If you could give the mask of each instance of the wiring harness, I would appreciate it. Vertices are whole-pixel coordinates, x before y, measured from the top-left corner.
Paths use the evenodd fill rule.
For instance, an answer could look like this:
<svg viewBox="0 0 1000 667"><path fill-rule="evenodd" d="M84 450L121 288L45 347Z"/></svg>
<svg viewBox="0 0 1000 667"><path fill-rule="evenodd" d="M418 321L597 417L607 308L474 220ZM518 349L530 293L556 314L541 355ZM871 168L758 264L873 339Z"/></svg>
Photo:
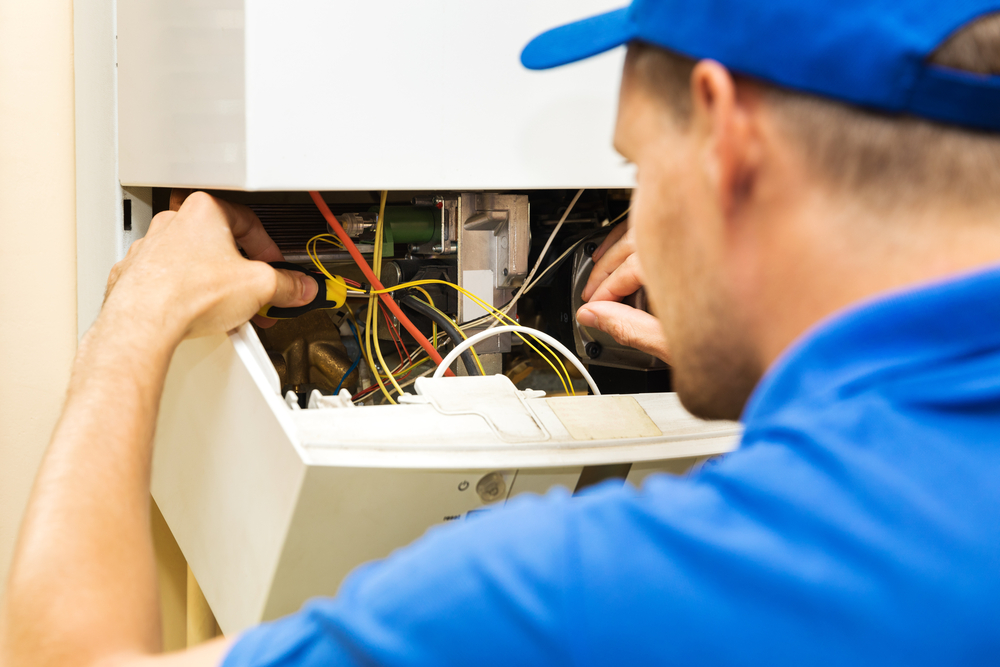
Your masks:
<svg viewBox="0 0 1000 667"><path fill-rule="evenodd" d="M355 400L366 400L372 392L380 390L387 402L393 403L416 378L434 372L435 376L454 375L449 366L460 357L469 375L485 375L483 367L474 349L475 344L492 336L508 332L517 336L553 369L567 395L574 395L571 376L562 360L563 356L582 374L595 394L601 393L584 366L564 345L544 332L522 326L507 314L521 297L535 286L586 239L580 239L540 273L536 275L555 236L582 193L580 189L576 194L548 239L528 278L510 301L498 309L462 287L448 281L433 279L411 281L385 288L380 279L384 230L383 223L388 192L382 190L375 232L373 265L369 265L318 192L309 193L333 233L314 236L306 245L307 253L318 270L328 277L333 277L320 260L317 248L321 241L346 250L371 286L347 280L349 298L364 298L368 300L363 332L350 305L346 305L350 326L360 348L360 354L351 367L350 374L364 359L376 383L351 396ZM487 316L459 325L434 305L434 301L424 286L439 285L455 290L487 311ZM393 368L389 369L378 341L379 312L381 312L401 361ZM432 324L432 336L430 340L416 327L393 297L394 293L402 290L400 302L412 310L428 318ZM396 331L390 313L421 347L417 350L409 351ZM444 357L439 353L438 328L446 333L455 348ZM491 322L490 328L467 338L464 330L481 326ZM429 361L435 362L434 366L411 378L416 368ZM558 349L562 356L556 354L552 348Z"/></svg>

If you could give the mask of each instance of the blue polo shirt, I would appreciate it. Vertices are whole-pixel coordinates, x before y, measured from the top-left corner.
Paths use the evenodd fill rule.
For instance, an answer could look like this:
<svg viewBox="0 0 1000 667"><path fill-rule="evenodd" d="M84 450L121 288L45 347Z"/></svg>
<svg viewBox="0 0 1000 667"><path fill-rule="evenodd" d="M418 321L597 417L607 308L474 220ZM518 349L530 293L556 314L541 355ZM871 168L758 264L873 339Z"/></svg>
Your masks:
<svg viewBox="0 0 1000 667"><path fill-rule="evenodd" d="M641 489L604 487L577 499L560 492L517 499L478 521L434 528L411 546L353 572L336 598L310 601L299 613L245 632L224 661L225 667L513 665L923 665L1000 663L1000 270L993 269L875 299L829 319L804 336L775 363L756 389L743 414L746 430L738 451L683 478L656 476Z"/></svg>

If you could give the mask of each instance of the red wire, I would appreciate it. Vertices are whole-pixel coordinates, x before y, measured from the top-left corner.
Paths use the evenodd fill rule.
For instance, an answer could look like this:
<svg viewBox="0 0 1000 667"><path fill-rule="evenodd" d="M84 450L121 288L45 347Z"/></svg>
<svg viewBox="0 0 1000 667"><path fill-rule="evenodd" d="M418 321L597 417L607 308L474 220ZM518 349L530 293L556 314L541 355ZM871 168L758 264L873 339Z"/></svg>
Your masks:
<svg viewBox="0 0 1000 667"><path fill-rule="evenodd" d="M405 358L403 351L400 346L400 340L399 340L387 310L383 307L381 309L392 340L400 357L400 363L402 363Z"/></svg>
<svg viewBox="0 0 1000 667"><path fill-rule="evenodd" d="M398 346L396 351L400 353L401 364L404 359L409 358L409 352L405 346L401 335L392 324L387 310L383 306L382 311L390 330L390 334L394 341L398 341ZM402 349L398 349L400 346Z"/></svg>
<svg viewBox="0 0 1000 667"><path fill-rule="evenodd" d="M355 262L362 271L375 290L383 290L384 287L344 230L318 192L310 191L311 197L331 228L343 244ZM388 293L378 294L383 302L435 363L440 364L443 360L441 356L426 337L422 334L403 312ZM446 369L446 375L455 376L451 369Z"/></svg>
<svg viewBox="0 0 1000 667"><path fill-rule="evenodd" d="M366 396L378 390L380 388L376 385L372 385L352 396L352 400L357 400L362 397ZM413 372L414 368L410 367L404 374L395 377L397 381L404 380Z"/></svg>
<svg viewBox="0 0 1000 667"><path fill-rule="evenodd" d="M403 366L404 360L409 359L409 353L406 349L401 337L397 335L396 330L392 324L387 310L382 306L381 311L386 321L387 326L389 329L391 338L396 346L396 350L400 357L400 366ZM357 400L361 397L366 396L379 388L376 384L371 386L363 390L352 396L352 400ZM397 381L404 379L412 373L412 367L405 373L398 376L393 375ZM379 342L376 336L374 345L378 346ZM382 369L389 373L393 372L387 369Z"/></svg>

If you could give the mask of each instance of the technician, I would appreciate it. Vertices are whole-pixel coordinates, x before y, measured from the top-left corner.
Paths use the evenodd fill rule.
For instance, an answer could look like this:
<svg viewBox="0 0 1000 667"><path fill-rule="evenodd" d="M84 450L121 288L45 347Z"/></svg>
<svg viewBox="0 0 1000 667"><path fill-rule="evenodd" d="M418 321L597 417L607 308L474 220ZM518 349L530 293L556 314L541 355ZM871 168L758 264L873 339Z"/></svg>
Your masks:
<svg viewBox="0 0 1000 667"><path fill-rule="evenodd" d="M631 7L549 31L527 46L521 60L532 69L563 65L628 43L614 145L639 168L629 230L603 247L579 319L671 360L678 393L692 413L742 420L746 430L739 451L684 478L652 477L641 490L604 487L578 499L559 493L520 499L476 522L436 528L409 547L352 573L336 598L311 601L295 615L185 653L157 657L160 635L148 500L151 441L164 373L180 340L236 327L266 303L298 305L316 288L238 255L234 238L253 259L271 259L277 250L249 212L195 193L176 212L157 215L148 234L113 271L104 310L81 344L65 409L35 487L8 587L0 662L6 667L425 665L897 665L998 664L1000 656L1000 71L1000 0L636 0ZM658 321L616 302L641 284L647 287Z"/></svg>

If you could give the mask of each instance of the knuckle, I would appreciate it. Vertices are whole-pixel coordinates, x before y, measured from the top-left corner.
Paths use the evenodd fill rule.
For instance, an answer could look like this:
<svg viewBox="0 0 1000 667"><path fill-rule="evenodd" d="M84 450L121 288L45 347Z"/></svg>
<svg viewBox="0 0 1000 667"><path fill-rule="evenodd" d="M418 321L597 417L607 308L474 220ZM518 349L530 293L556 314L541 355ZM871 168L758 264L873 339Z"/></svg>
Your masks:
<svg viewBox="0 0 1000 667"><path fill-rule="evenodd" d="M305 291L305 286L302 280L295 276L287 276L289 284L291 285L290 290L290 298L297 301L303 298Z"/></svg>
<svg viewBox="0 0 1000 667"><path fill-rule="evenodd" d="M629 347L633 347L635 342L635 334L634 330L629 324L621 323L618 328L617 337L618 342Z"/></svg>
<svg viewBox="0 0 1000 667"><path fill-rule="evenodd" d="M632 276L641 280L642 276L642 269L638 254L631 254L626 261L626 266L631 276Z"/></svg>
<svg viewBox="0 0 1000 667"><path fill-rule="evenodd" d="M184 202L183 207L191 209L195 211L201 211L217 207L218 205L214 197L203 191L195 191L188 195Z"/></svg>
<svg viewBox="0 0 1000 667"><path fill-rule="evenodd" d="M627 321L619 317L613 317L609 323L609 329L608 333L620 344L630 347L632 347L636 338L634 327Z"/></svg>
<svg viewBox="0 0 1000 667"><path fill-rule="evenodd" d="M173 217L175 213L171 211L163 211L153 217L150 223L149 230L155 232L168 223ZM142 241L142 238L133 243L133 246Z"/></svg>
<svg viewBox="0 0 1000 667"><path fill-rule="evenodd" d="M277 271L266 265L255 262L256 268L257 283L260 293L268 299L271 299L278 291L280 278Z"/></svg>
<svg viewBox="0 0 1000 667"><path fill-rule="evenodd" d="M609 278L606 282L607 290L616 300L627 296L633 291L631 288L631 281L627 275L622 270L616 270Z"/></svg>

